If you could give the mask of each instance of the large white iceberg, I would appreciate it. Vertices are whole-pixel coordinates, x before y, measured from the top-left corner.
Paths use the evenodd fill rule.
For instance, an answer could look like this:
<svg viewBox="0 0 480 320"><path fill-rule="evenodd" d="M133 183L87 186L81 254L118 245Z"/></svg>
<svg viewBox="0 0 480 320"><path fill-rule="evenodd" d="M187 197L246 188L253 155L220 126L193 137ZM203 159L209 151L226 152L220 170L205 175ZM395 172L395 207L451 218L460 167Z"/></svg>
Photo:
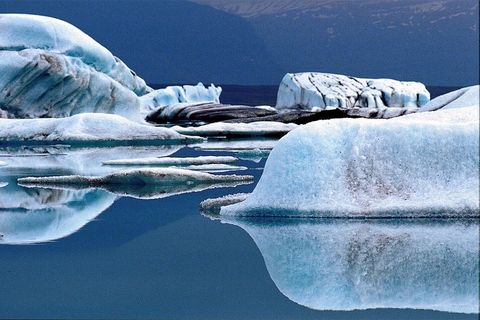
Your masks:
<svg viewBox="0 0 480 320"><path fill-rule="evenodd" d="M479 110L478 106L414 114L389 120L365 119L342 119L314 122L296 129L280 140L269 156L262 176L254 191L244 202L222 208L222 215L258 215L334 217L363 217L458 216L479 216Z"/></svg>
<svg viewBox="0 0 480 320"><path fill-rule="evenodd" d="M431 96L423 84L416 82L404 82L388 79L367 79L335 74L309 72L305 73L287 74L283 78L278 91L276 108L280 110L285 109L294 109L321 110L330 108L355 109L354 115L377 117L390 117L415 111L427 103ZM371 110L381 111L372 115ZM387 112L385 108L395 108ZM368 112L359 109L370 109Z"/></svg>
<svg viewBox="0 0 480 320"><path fill-rule="evenodd" d="M19 119L0 119L0 141L36 141L77 142L86 141L90 142L99 141L109 142L130 141L148 141L158 143L180 143L191 142L201 140L201 138L189 137L184 136L168 128L156 127L131 121L121 116L112 114L83 113L64 118Z"/></svg>
<svg viewBox="0 0 480 320"><path fill-rule="evenodd" d="M339 220L320 220L228 219L224 221L241 227L251 236L263 257L270 276L278 288L286 297L299 304L317 310L350 310L379 308L426 309L450 312L479 313L479 230L478 222L448 221L371 220L367 221Z"/></svg>
<svg viewBox="0 0 480 320"><path fill-rule="evenodd" d="M157 107L174 103L211 101L217 102L222 89L214 86L206 88L201 84L195 86L173 87L154 91L119 59L90 37L77 28L66 22L53 18L41 16L21 14L0 14L0 116L12 118L63 117L86 112L112 113L123 115L137 121L143 120L147 114Z"/></svg>

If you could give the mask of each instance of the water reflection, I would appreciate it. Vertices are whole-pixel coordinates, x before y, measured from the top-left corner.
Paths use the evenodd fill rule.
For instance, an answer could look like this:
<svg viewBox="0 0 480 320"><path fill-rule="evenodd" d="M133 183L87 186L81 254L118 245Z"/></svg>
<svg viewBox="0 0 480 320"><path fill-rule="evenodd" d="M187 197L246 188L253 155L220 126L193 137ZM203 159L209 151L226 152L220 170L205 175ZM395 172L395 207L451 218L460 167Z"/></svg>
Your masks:
<svg viewBox="0 0 480 320"><path fill-rule="evenodd" d="M70 235L77 231L112 205L117 197L105 191L92 189L79 191L54 189L24 189L10 183L6 188L0 189L0 244L28 244L45 242L60 239Z"/></svg>
<svg viewBox="0 0 480 320"><path fill-rule="evenodd" d="M323 220L319 221L297 220L228 220L222 221L239 226L251 236L262 254L271 277L280 291L292 301L316 310L347 310L377 308L407 308L469 313L478 313L479 305L479 221L379 221Z"/></svg>

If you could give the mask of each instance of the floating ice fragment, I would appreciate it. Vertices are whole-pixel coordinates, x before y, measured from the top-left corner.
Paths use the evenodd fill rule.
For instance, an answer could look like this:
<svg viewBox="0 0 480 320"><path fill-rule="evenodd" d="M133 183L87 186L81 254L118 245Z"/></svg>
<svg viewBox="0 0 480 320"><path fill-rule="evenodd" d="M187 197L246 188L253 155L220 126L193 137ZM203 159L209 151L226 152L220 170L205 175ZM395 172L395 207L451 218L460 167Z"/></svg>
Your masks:
<svg viewBox="0 0 480 320"><path fill-rule="evenodd" d="M171 128L181 134L198 136L209 137L253 137L257 136L272 137L280 137L299 126L295 124L288 124L270 121L266 121L264 122L240 123L231 123L219 122L197 127L187 127L175 126Z"/></svg>
<svg viewBox="0 0 480 320"><path fill-rule="evenodd" d="M135 169L122 171L102 176L81 176L77 175L65 176L31 177L19 178L18 183L25 186L76 186L99 187L107 185L129 185L133 186L158 185L177 185L184 184L189 185L211 183L236 182L251 181L254 177L246 175L215 175L203 172L199 172L191 170L167 168L155 169Z"/></svg>
<svg viewBox="0 0 480 320"><path fill-rule="evenodd" d="M243 201L248 197L248 193L239 193L235 194L231 194L219 198L209 199L204 200L200 204L201 211L206 214L215 216L219 214L221 207L237 203Z"/></svg>
<svg viewBox="0 0 480 320"><path fill-rule="evenodd" d="M234 162L238 160L237 158L229 156L199 156L197 157L183 157L185 158L177 157L151 157L147 158L125 159L112 160L103 162L104 165L139 166L145 165L150 166L158 165L159 166L179 166L194 165L217 164L226 164Z"/></svg>

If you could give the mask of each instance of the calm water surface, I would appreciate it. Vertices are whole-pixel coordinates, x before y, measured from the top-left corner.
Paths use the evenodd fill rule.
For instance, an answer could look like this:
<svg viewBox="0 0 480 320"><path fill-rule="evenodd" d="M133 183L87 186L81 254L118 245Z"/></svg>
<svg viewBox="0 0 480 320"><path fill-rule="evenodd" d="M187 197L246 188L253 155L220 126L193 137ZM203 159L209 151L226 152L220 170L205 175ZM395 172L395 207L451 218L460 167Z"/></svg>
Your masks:
<svg viewBox="0 0 480 320"><path fill-rule="evenodd" d="M217 188L154 199L138 199L142 194L121 197L100 189L77 190L24 188L15 183L20 176L66 174L102 174L114 169L100 165L102 161L128 157L160 156L233 155L224 151L202 151L194 147L155 147L84 149L55 146L46 148L0 148L0 160L8 162L10 166L0 169L0 250L0 318L205 319L477 319L479 315L461 313L473 305L478 297L478 223L474 221L333 221L217 220L200 214L199 204L202 200L240 192L251 192L261 175L265 159L241 160L237 164L249 168L235 173L253 175L256 183L230 188ZM325 311L325 309L352 309L375 300L397 308L359 311ZM414 309L423 304L444 312ZM241 146L272 143L247 141Z"/></svg>

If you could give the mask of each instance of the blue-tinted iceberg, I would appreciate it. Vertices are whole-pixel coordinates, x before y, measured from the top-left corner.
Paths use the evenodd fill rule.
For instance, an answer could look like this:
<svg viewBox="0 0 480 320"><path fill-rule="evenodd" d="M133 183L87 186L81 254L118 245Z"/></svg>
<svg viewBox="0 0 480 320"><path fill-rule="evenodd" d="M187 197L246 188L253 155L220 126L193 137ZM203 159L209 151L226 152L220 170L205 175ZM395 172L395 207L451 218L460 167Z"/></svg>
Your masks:
<svg viewBox="0 0 480 320"><path fill-rule="evenodd" d="M189 102L217 101L222 90L213 86L206 88L201 84L195 86L171 87L155 91L146 85L144 80L139 77L120 60L101 45L77 28L63 21L48 17L20 14L0 14L0 113L1 117L18 118L63 117L86 112L112 113L126 116L133 120L142 121L149 112L158 107L172 103Z"/></svg>
<svg viewBox="0 0 480 320"><path fill-rule="evenodd" d="M414 112L430 100L430 94L422 83L414 82L404 82L388 79L366 79L336 74L320 73L309 73L286 74L279 86L276 109L293 109L322 110L330 108L338 108L350 110L352 115L369 117L388 118Z"/></svg>
<svg viewBox="0 0 480 320"><path fill-rule="evenodd" d="M459 216L479 216L479 110L478 106L411 114L403 117L388 120L376 119L343 119L314 122L294 130L279 141L270 154L262 176L254 191L244 202L222 208L221 215L263 216L360 217Z"/></svg>
<svg viewBox="0 0 480 320"><path fill-rule="evenodd" d="M228 219L224 221L241 227L251 236L263 256L267 270L279 290L292 301L316 310L347 310L381 308L400 308L423 309L465 313L478 313L479 269L479 224L475 222L384 220L380 221L326 220L290 220Z"/></svg>

